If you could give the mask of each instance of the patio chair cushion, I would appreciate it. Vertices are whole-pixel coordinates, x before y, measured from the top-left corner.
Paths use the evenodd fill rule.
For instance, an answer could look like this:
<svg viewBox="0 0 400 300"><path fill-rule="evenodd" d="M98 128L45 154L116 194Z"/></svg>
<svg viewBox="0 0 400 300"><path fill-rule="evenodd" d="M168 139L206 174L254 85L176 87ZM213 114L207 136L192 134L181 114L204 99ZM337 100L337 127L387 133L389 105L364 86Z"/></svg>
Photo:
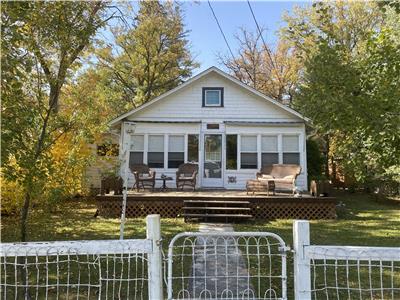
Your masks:
<svg viewBox="0 0 400 300"><path fill-rule="evenodd" d="M274 176L270 175L263 174L259 179L266 180L270 179L274 179Z"/></svg>

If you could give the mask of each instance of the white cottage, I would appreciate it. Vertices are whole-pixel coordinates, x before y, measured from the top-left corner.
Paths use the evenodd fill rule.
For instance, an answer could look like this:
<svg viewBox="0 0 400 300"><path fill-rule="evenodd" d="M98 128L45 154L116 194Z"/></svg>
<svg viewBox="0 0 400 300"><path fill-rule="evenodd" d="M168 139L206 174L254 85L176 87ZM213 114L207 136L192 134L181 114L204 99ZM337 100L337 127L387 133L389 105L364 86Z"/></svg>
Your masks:
<svg viewBox="0 0 400 300"><path fill-rule="evenodd" d="M303 168L297 179L296 186L303 190L307 190L306 137L305 126L306 118L294 110L268 97L215 67L211 67L188 80L182 84L147 103L114 119L110 124L114 128L120 129L120 150L122 162L129 160L129 164L144 163L156 171L158 178L162 174L174 177L178 166L185 162L196 162L199 166L198 187L207 188L244 189L248 179L254 179L257 171L264 165L276 163L285 164L298 164ZM133 184L134 177L130 172L129 185ZM175 186L175 181L167 182L171 187ZM121 171L126 168L122 164ZM123 159L124 152L127 159Z"/></svg>

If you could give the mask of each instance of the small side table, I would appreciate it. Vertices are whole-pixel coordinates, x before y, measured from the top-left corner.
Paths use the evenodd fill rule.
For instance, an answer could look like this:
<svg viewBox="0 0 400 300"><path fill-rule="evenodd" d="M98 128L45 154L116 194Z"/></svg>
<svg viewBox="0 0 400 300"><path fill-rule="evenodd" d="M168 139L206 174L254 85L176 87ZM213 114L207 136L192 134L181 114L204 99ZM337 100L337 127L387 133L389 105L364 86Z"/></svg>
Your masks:
<svg viewBox="0 0 400 300"><path fill-rule="evenodd" d="M156 178L156 180L162 180L163 182L163 186L162 184L161 191L163 192L167 190L168 189L166 185L166 181L174 180L172 179L174 178L168 176L164 177Z"/></svg>

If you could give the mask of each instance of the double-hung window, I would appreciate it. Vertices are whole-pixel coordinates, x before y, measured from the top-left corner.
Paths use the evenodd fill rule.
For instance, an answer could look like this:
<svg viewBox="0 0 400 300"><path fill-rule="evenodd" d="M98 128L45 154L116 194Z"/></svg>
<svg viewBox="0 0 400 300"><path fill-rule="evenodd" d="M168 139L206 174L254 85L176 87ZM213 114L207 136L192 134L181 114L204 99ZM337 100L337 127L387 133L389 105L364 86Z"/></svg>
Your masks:
<svg viewBox="0 0 400 300"><path fill-rule="evenodd" d="M224 93L224 92L223 88L213 87L204 87L202 91L202 97L203 107L223 107Z"/></svg>
<svg viewBox="0 0 400 300"><path fill-rule="evenodd" d="M279 163L278 142L278 138L275 134L270 136L262 136L261 139L261 161L262 166L270 165Z"/></svg>
<svg viewBox="0 0 400 300"><path fill-rule="evenodd" d="M282 136L283 156L283 164L295 164L299 165L300 163L299 141L299 136L297 135L284 135Z"/></svg>
<svg viewBox="0 0 400 300"><path fill-rule="evenodd" d="M257 136L253 135L255 136L241 136L241 169L257 169L258 165L257 158Z"/></svg>
<svg viewBox="0 0 400 300"><path fill-rule="evenodd" d="M142 135L132 135L131 138L130 147L129 166L135 165L138 164L143 164L144 146L144 136Z"/></svg>
<svg viewBox="0 0 400 300"><path fill-rule="evenodd" d="M148 138L148 148L147 159L147 163L150 168L164 168L164 136L162 135L149 135Z"/></svg>
<svg viewBox="0 0 400 300"><path fill-rule="evenodd" d="M168 168L178 168L179 166L180 165L184 163L184 136L182 135L171 135L169 136L168 149Z"/></svg>

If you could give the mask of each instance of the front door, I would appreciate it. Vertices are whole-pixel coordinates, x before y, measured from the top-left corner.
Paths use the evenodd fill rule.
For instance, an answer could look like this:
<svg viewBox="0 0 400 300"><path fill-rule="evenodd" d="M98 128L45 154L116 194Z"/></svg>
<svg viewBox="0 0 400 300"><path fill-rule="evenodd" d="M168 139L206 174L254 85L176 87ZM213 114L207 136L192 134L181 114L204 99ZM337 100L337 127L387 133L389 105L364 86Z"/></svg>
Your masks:
<svg viewBox="0 0 400 300"><path fill-rule="evenodd" d="M223 179L222 156L222 134L204 134L204 142L203 173L203 178L202 185L205 187L223 187Z"/></svg>

